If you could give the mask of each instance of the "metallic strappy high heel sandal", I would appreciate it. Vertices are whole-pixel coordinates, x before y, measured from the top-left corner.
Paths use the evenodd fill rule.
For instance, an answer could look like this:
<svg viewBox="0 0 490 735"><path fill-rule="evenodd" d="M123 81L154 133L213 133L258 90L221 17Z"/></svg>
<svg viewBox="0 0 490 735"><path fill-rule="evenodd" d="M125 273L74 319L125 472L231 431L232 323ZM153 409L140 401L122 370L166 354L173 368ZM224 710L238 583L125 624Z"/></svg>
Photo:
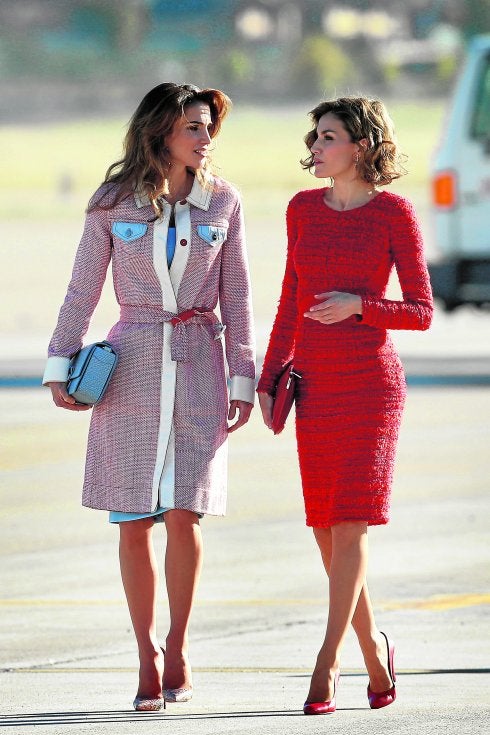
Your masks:
<svg viewBox="0 0 490 735"><path fill-rule="evenodd" d="M169 688L163 689L163 695L166 702L173 703L180 703L187 702L191 700L193 695L193 687L187 688Z"/></svg>
<svg viewBox="0 0 490 735"><path fill-rule="evenodd" d="M178 703L179 702L187 702L191 700L193 695L193 691L192 688L178 688L174 689L164 689L163 693L165 701L168 702Z"/></svg>
<svg viewBox="0 0 490 735"><path fill-rule="evenodd" d="M158 711L166 708L165 696L155 698L151 698L143 697L137 695L133 702L133 706L136 711ZM165 649L161 648L163 655L165 655Z"/></svg>

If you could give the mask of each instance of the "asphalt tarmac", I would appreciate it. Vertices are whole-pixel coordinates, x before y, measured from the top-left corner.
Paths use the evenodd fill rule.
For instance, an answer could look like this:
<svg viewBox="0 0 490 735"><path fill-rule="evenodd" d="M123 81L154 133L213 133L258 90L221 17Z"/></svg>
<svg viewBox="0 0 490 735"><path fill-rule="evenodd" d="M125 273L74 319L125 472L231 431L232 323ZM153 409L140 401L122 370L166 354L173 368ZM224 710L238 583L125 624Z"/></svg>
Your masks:
<svg viewBox="0 0 490 735"><path fill-rule="evenodd" d="M327 585L311 532L304 525L292 419L281 437L273 437L261 424L257 410L248 426L230 440L229 512L226 518L204 518L202 524L205 543L205 566L192 623L191 648L195 693L191 703L168 705L166 712L139 714L130 708L137 686L137 656L119 577L116 528L108 525L106 514L81 508L79 498L88 416L56 410L44 388L0 390L2 459L0 570L0 729L15 733L197 733L356 733L375 734L488 733L490 717L489 608L489 434L490 392L487 387L410 386L397 463L391 521L387 526L370 529L370 587L379 626L396 642L397 702L384 710L370 711L366 696L367 678L353 632L346 640L335 715L307 718L301 713L310 675L326 623ZM164 529L155 529L155 541L163 575ZM168 619L162 578L160 633L163 640Z"/></svg>

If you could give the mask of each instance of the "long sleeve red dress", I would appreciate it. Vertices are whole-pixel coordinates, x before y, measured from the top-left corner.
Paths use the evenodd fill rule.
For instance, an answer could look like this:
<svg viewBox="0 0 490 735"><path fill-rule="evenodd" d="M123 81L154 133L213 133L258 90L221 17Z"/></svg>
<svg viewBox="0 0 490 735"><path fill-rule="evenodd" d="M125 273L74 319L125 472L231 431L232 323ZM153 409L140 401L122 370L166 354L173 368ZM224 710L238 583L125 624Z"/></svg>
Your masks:
<svg viewBox="0 0 490 735"><path fill-rule="evenodd" d="M333 210L324 202L325 188L299 192L290 202L287 212L288 253L282 292L257 390L273 395L276 381L284 365L294 356L294 367L301 375L296 402L296 433L307 526L328 527L344 521L367 521L368 525L387 524L396 447L406 391L403 368L387 329L426 330L432 320L433 302L420 231L412 205L401 196L383 190L364 206L344 211ZM314 296L328 291L350 292L362 297L362 316L352 316L331 326L303 316L318 301ZM398 301L385 299L389 275L395 265L404 300Z"/></svg>

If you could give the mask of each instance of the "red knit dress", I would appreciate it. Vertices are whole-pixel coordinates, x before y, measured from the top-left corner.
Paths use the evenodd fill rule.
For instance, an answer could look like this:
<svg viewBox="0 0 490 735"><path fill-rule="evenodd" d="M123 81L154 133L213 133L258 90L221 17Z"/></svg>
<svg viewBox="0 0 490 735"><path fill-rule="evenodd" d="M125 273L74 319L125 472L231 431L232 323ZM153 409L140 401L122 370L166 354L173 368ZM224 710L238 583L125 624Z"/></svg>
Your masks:
<svg viewBox="0 0 490 735"><path fill-rule="evenodd" d="M343 521L366 521L371 525L387 523L396 447L406 390L403 368L386 329L423 330L429 328L433 310L431 289L423 251L421 234L412 205L401 196L384 191L363 206L347 211L332 210L323 200L325 188L298 192L287 209L288 256L280 301L257 390L273 394L276 380L286 362L294 355L294 367L301 375L296 403L296 432L307 524L314 527L327 527ZM312 304L320 303L313 296L328 291L348 292L362 296L363 313L332 325L326 325L303 316ZM393 265L397 270L404 301L387 300L384 295Z"/></svg>

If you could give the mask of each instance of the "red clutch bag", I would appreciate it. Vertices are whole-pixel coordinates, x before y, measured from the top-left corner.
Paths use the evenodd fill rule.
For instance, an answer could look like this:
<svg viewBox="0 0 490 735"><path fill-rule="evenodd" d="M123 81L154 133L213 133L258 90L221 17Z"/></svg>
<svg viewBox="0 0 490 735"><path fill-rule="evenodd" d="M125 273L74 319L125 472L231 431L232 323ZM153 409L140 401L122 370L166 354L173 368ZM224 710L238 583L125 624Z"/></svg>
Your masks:
<svg viewBox="0 0 490 735"><path fill-rule="evenodd" d="M284 368L276 384L272 414L272 430L275 435L279 434L284 428L286 420L295 399L297 381L303 377L295 371L291 360Z"/></svg>

